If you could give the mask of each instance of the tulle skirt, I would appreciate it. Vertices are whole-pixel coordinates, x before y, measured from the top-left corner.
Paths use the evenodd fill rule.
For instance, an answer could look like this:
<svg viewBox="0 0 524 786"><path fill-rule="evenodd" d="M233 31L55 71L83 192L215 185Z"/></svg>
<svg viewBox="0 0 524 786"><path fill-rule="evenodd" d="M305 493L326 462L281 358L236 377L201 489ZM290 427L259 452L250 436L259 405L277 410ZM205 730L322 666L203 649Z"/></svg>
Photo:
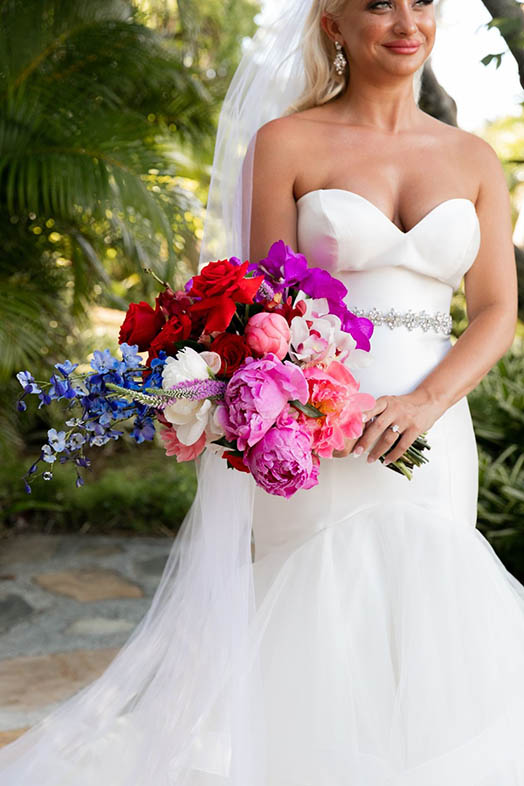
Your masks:
<svg viewBox="0 0 524 786"><path fill-rule="evenodd" d="M286 501L255 490L250 477L226 469L224 460L208 452L200 461L198 496L176 539L151 608L105 673L15 742L0 751L0 786L524 786L524 587L511 576L476 527L477 454L467 399L461 399L430 428L431 459L410 481L365 457L322 461L319 485ZM412 377L387 378L389 392L408 390L450 349L447 340L433 347L427 335L425 348L405 347L405 357L412 359ZM378 396L385 380L363 371L362 388ZM379 357L376 368L383 372L388 360ZM380 349L384 334L378 334L374 345Z"/></svg>
<svg viewBox="0 0 524 786"><path fill-rule="evenodd" d="M388 503L371 504L316 533L291 549L282 546L256 562L256 587L260 598L260 624L264 626L262 656L269 770L267 786L516 786L524 783L524 588L509 574L480 532L403 501Z"/></svg>

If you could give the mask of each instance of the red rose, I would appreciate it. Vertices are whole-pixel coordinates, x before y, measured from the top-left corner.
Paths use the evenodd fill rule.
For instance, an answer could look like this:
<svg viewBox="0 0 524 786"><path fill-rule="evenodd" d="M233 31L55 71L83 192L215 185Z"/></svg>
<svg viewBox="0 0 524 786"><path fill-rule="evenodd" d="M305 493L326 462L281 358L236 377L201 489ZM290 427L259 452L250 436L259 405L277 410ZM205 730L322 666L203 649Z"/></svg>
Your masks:
<svg viewBox="0 0 524 786"><path fill-rule="evenodd" d="M163 312L167 319L174 315L178 314L182 311L186 311L191 304L191 300L186 293L181 291L177 292L173 292L170 288L166 288L156 297L156 307Z"/></svg>
<svg viewBox="0 0 524 786"><path fill-rule="evenodd" d="M190 333L190 337L198 339L202 332L205 320L205 315L201 314L191 314L189 311L192 301L184 291L173 292L171 289L167 288L158 295L156 299L156 305L158 309L162 311L168 321L174 317L178 317L186 323L186 316L192 321L192 328Z"/></svg>
<svg viewBox="0 0 524 786"><path fill-rule="evenodd" d="M177 347L175 346L178 342L186 340L190 336L192 328L191 317L186 313L182 312L177 315L172 316L165 324L161 330L151 343L150 348L150 360L157 356L160 350L165 350L169 356L176 353Z"/></svg>
<svg viewBox="0 0 524 786"><path fill-rule="evenodd" d="M205 298L210 298L223 295L233 294L244 279L249 262L246 262L242 265L237 266L226 260L220 260L208 263L202 270L200 274L193 277L191 289L189 293L192 297Z"/></svg>
<svg viewBox="0 0 524 786"><path fill-rule="evenodd" d="M233 452L225 452L222 457L226 459L229 466L239 471L249 473L250 471L246 466L243 461L243 457Z"/></svg>
<svg viewBox="0 0 524 786"><path fill-rule="evenodd" d="M132 345L137 344L139 351L144 351L148 349L152 341L161 329L165 321L163 314L157 307L155 310L147 303L142 301L139 304L133 303L129 306L125 319L120 328L119 337L119 344L126 343Z"/></svg>
<svg viewBox="0 0 524 786"><path fill-rule="evenodd" d="M246 262L239 266L233 264L226 259L210 263L202 269L201 273L193 278L192 287L189 293L191 297L200 299L189 308L193 314L206 314L205 330L207 333L222 332L228 327L235 313L237 303L251 304L263 280L263 276L244 278L250 262Z"/></svg>
<svg viewBox="0 0 524 786"><path fill-rule="evenodd" d="M242 336L229 333L222 333L214 339L209 348L210 350L219 354L222 359L222 363L219 374L229 377L234 373L247 357L253 355Z"/></svg>

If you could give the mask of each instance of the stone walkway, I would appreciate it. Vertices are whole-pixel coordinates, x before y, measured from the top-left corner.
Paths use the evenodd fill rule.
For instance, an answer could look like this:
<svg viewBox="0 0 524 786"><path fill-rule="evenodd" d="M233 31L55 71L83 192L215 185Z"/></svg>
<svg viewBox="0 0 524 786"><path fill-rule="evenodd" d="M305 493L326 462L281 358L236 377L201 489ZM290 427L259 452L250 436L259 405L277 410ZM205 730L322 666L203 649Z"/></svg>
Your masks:
<svg viewBox="0 0 524 786"><path fill-rule="evenodd" d="M169 538L135 538L100 536L26 535L0 541L0 745L5 745L79 689L96 678L111 661L149 607L173 541Z"/></svg>

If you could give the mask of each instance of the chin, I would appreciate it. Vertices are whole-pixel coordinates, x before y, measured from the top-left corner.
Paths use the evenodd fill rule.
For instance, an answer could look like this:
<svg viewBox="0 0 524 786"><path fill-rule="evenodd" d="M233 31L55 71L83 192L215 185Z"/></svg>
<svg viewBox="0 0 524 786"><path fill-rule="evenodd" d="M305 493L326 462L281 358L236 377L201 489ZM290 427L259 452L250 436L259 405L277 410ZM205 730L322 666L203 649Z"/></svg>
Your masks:
<svg viewBox="0 0 524 786"><path fill-rule="evenodd" d="M388 65L385 69L390 75L404 76L413 75L423 66L427 59L427 57L419 57L415 60L413 59L408 62L406 61L397 63L395 67L388 63Z"/></svg>

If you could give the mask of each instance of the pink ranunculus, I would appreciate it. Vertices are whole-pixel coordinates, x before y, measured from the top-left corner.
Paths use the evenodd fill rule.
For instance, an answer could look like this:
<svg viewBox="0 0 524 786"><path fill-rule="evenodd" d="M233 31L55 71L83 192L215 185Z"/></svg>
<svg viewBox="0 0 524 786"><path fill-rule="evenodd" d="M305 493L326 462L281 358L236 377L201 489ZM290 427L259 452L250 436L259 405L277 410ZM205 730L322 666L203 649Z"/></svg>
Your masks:
<svg viewBox="0 0 524 786"><path fill-rule="evenodd" d="M180 442L176 434L175 428L165 428L160 431L160 436L166 448L166 456L176 456L178 462L190 461L194 459L202 453L206 445L206 436L204 432L194 444L187 446Z"/></svg>
<svg viewBox="0 0 524 786"><path fill-rule="evenodd" d="M245 362L233 375L227 386L223 403L218 406L216 418L225 431L226 438L230 441L236 440L238 449L243 450L256 444L274 424L289 402L296 399L305 405L309 394L307 382L302 369L288 361L281 362L274 354L269 354L261 359L247 358Z"/></svg>
<svg viewBox="0 0 524 786"><path fill-rule="evenodd" d="M282 315L268 312L261 312L252 316L247 323L245 330L245 339L247 344L253 352L260 356L273 352L281 361L288 352L290 343L290 330L288 322Z"/></svg>
<svg viewBox="0 0 524 786"><path fill-rule="evenodd" d="M308 489L318 484L319 464L318 458L312 454L312 436L295 418L288 416L284 412L275 425L252 447L247 449L244 455L244 462L251 472L257 484L268 493L289 498L300 489Z"/></svg>
<svg viewBox="0 0 524 786"><path fill-rule="evenodd" d="M334 450L343 450L347 439L358 438L363 432L362 412L372 408L376 402L371 395L359 392L359 384L345 366L335 360L325 369L314 366L305 369L304 373L308 381L310 395L309 402L323 413L324 417L311 418L301 414L298 421L311 433L314 451L321 457L332 458Z"/></svg>

